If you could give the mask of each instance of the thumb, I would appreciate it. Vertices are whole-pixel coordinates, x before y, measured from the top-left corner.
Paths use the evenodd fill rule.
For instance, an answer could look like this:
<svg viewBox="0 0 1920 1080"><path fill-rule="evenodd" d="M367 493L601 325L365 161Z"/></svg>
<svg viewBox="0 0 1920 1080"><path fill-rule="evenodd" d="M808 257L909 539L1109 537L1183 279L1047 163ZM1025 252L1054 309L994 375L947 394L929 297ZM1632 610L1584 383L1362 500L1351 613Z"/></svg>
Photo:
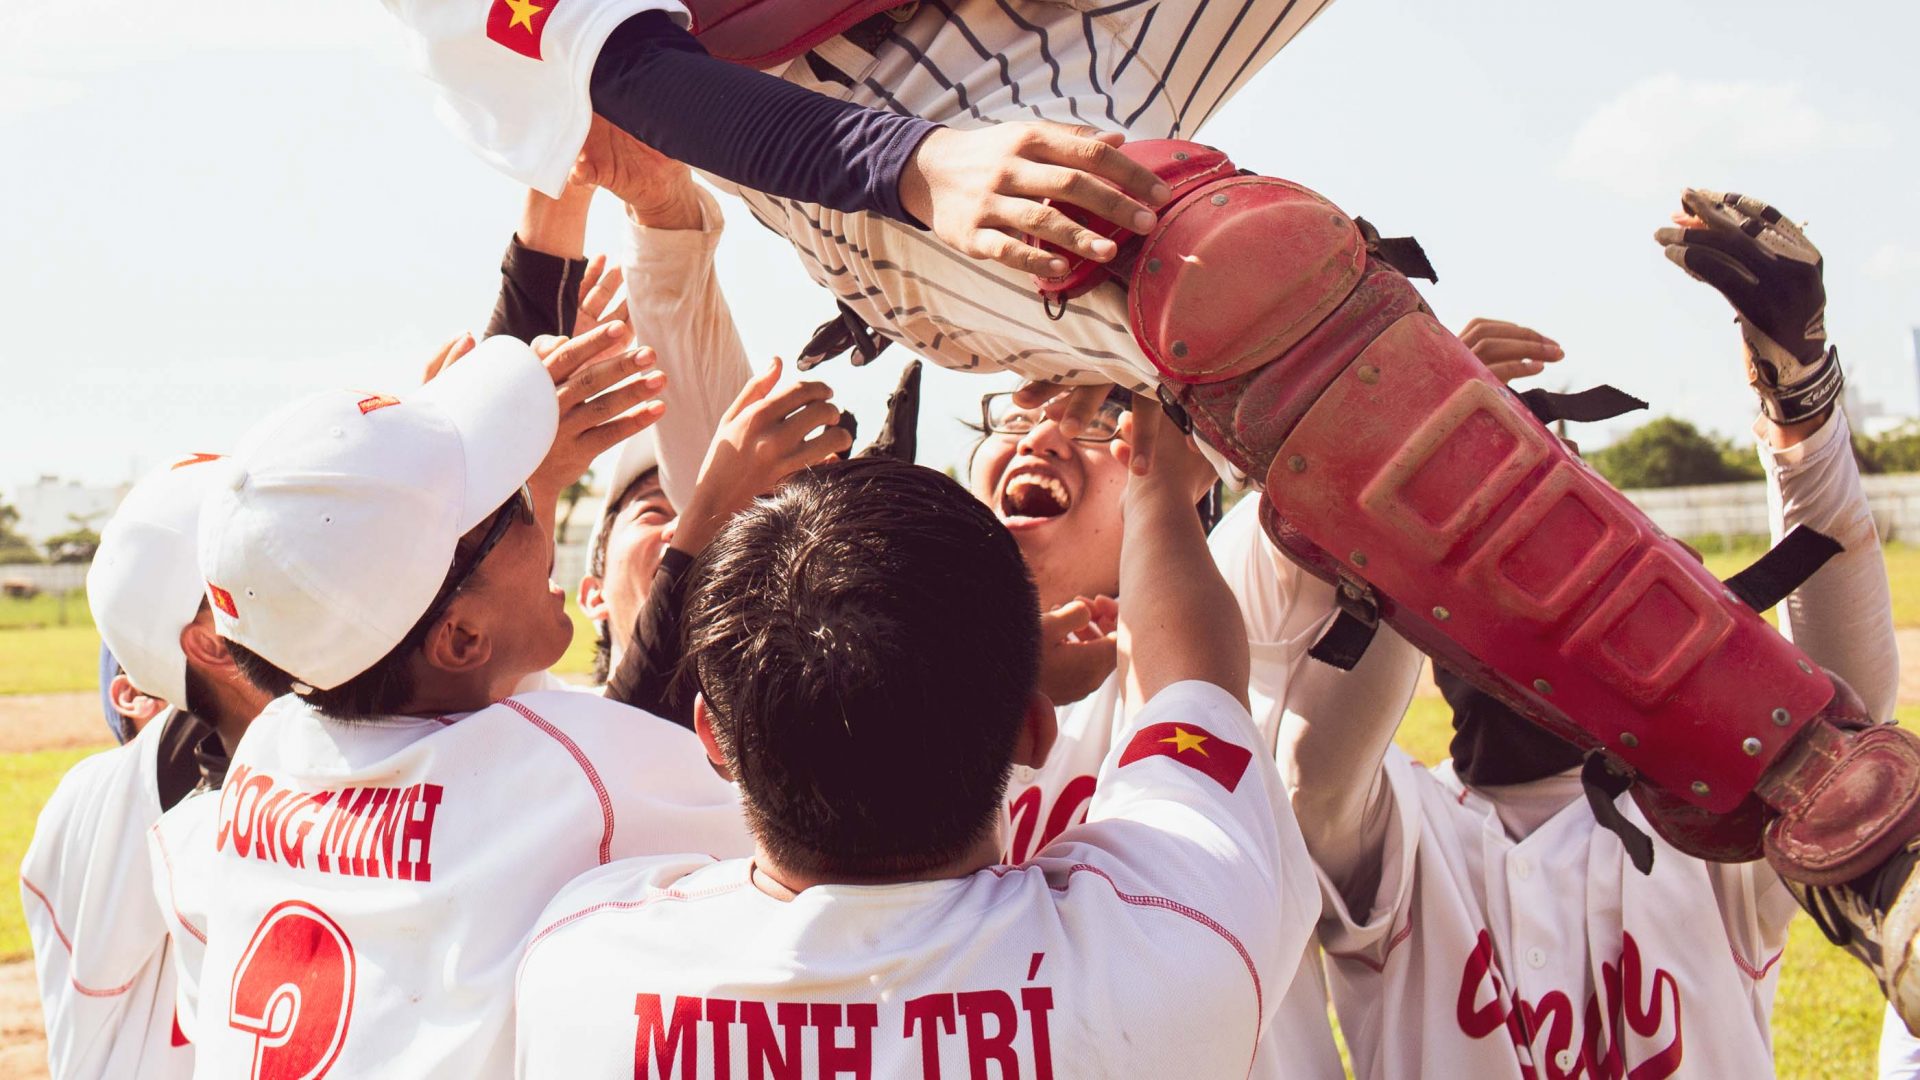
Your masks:
<svg viewBox="0 0 1920 1080"><path fill-rule="evenodd" d="M1041 626L1043 642L1051 643L1060 641L1091 622L1093 611L1086 600L1077 599L1041 614Z"/></svg>
<svg viewBox="0 0 1920 1080"><path fill-rule="evenodd" d="M766 370L749 379L724 414L723 423L734 419L752 405L766 398L777 383L783 371L783 363L780 357L775 356Z"/></svg>

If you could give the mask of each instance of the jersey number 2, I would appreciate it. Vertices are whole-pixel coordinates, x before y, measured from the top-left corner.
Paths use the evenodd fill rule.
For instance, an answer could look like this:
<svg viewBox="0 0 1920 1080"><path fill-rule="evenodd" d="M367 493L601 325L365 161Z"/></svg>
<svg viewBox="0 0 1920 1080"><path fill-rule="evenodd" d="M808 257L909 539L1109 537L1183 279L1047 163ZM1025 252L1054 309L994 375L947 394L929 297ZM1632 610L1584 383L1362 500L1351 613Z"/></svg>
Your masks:
<svg viewBox="0 0 1920 1080"><path fill-rule="evenodd" d="M256 930L239 963L234 976L229 1017L230 1026L255 1036L252 1080L316 1080L325 1075L340 1054L350 1017L355 981L355 959L350 941L335 921L315 907L300 901L285 901L269 911Z"/></svg>

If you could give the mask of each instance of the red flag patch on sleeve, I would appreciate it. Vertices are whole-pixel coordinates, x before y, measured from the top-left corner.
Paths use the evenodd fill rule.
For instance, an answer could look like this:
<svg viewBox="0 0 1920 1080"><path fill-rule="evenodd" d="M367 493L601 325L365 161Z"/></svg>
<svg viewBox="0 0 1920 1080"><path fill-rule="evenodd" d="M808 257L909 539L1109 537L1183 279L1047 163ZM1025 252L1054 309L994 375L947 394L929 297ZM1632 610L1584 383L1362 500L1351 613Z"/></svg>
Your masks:
<svg viewBox="0 0 1920 1080"><path fill-rule="evenodd" d="M209 600L213 606L231 618L239 618L236 604L230 592L208 581L207 585Z"/></svg>
<svg viewBox="0 0 1920 1080"><path fill-rule="evenodd" d="M526 57L541 61L541 35L551 10L561 0L493 0L488 12L487 35L490 40Z"/></svg>
<svg viewBox="0 0 1920 1080"><path fill-rule="evenodd" d="M1158 756L1170 758L1213 779L1229 792L1234 791L1252 758L1250 750L1219 738L1194 724L1162 723L1143 728L1133 736L1119 759L1119 766L1124 767L1149 757Z"/></svg>

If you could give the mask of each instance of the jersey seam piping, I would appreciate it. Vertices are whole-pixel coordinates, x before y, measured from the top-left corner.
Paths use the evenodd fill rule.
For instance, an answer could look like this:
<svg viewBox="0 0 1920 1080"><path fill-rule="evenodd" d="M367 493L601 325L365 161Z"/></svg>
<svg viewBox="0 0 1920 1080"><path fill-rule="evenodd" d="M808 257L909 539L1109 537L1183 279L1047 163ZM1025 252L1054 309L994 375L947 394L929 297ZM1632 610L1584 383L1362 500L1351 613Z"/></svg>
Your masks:
<svg viewBox="0 0 1920 1080"><path fill-rule="evenodd" d="M508 699L501 702L561 745L585 774L597 797L603 820L603 830L598 851L599 865L610 863L615 824L615 815L609 794L592 762L575 742L551 723L519 702Z"/></svg>

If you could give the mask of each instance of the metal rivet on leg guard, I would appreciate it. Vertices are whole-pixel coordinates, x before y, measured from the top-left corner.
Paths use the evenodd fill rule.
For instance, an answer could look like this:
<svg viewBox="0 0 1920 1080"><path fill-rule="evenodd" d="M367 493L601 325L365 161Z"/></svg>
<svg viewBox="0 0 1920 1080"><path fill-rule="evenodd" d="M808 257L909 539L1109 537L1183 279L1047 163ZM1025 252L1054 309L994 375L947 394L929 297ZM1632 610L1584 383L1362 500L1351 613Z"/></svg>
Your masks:
<svg viewBox="0 0 1920 1080"><path fill-rule="evenodd" d="M1532 684L1533 688L1539 693L1543 695L1551 695L1553 692L1553 688L1549 681L1543 678L1536 678Z"/></svg>
<svg viewBox="0 0 1920 1080"><path fill-rule="evenodd" d="M1706 782L1695 780L1690 786L1694 794L1701 796L1706 796L1710 791L1710 787Z"/></svg>
<svg viewBox="0 0 1920 1080"><path fill-rule="evenodd" d="M1364 567L1367 563L1367 557L1362 551L1354 550L1350 556L1350 560L1355 567Z"/></svg>
<svg viewBox="0 0 1920 1080"><path fill-rule="evenodd" d="M1171 351L1174 356L1179 357L1185 357L1189 351L1186 342L1179 340L1175 340L1171 345Z"/></svg>
<svg viewBox="0 0 1920 1080"><path fill-rule="evenodd" d="M1435 606L1432 610L1433 617L1437 620L1444 621L1450 619L1450 612L1445 606Z"/></svg>
<svg viewBox="0 0 1920 1080"><path fill-rule="evenodd" d="M1742 750L1749 756L1757 756L1760 752L1762 748L1762 744L1758 738L1749 737L1742 741Z"/></svg>
<svg viewBox="0 0 1920 1080"><path fill-rule="evenodd" d="M1226 206L1229 201L1229 197L1223 193L1217 193L1210 198L1211 204L1215 206Z"/></svg>
<svg viewBox="0 0 1920 1080"><path fill-rule="evenodd" d="M1175 161L1184 161L1188 160L1190 155L1184 151L1180 151L1175 153L1172 155Z"/></svg>
<svg viewBox="0 0 1920 1080"><path fill-rule="evenodd" d="M1622 745L1628 748L1635 748L1639 746L1640 742L1638 736L1630 732L1626 732L1621 735L1621 741Z"/></svg>
<svg viewBox="0 0 1920 1080"><path fill-rule="evenodd" d="M1795 661L1798 667L1803 673L1812 674L1814 669L1810 663L1804 659L1800 659Z"/></svg>
<svg viewBox="0 0 1920 1080"><path fill-rule="evenodd" d="M1147 260L1146 267L1147 272L1152 273L1159 273L1162 267L1161 259L1155 258Z"/></svg>
<svg viewBox="0 0 1920 1080"><path fill-rule="evenodd" d="M1300 455L1291 455L1288 461L1289 470L1298 473L1306 471L1308 464L1305 458Z"/></svg>
<svg viewBox="0 0 1920 1080"><path fill-rule="evenodd" d="M1369 384L1378 383L1381 373L1377 367L1370 365L1360 365L1356 370L1356 376L1361 382Z"/></svg>
<svg viewBox="0 0 1920 1080"><path fill-rule="evenodd" d="M1791 714L1786 708L1776 708L1772 710L1771 719L1776 726L1786 726L1791 720Z"/></svg>

